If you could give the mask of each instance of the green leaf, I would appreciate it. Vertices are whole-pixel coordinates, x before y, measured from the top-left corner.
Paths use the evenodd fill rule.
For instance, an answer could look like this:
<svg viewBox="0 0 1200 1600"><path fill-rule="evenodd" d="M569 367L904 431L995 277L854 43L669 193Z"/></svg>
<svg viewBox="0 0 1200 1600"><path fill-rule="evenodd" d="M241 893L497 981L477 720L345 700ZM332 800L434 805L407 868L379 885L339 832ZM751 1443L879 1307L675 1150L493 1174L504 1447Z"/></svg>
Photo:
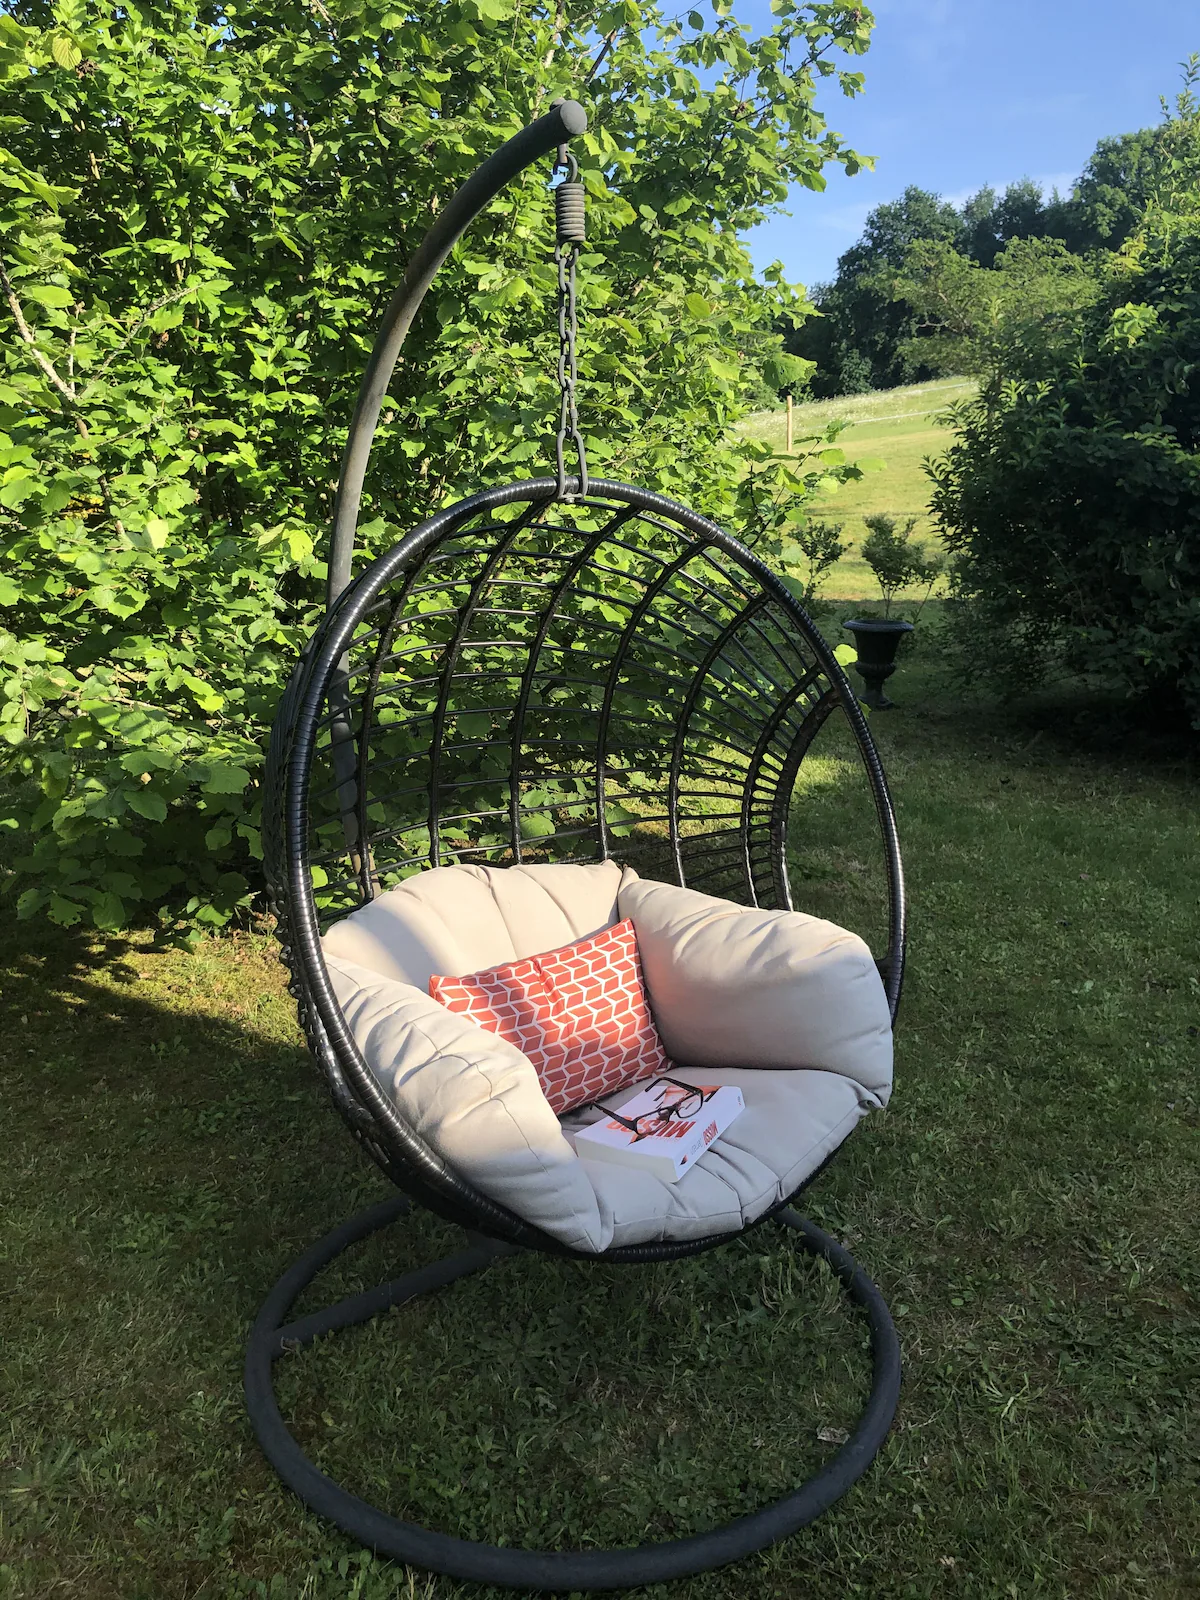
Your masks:
<svg viewBox="0 0 1200 1600"><path fill-rule="evenodd" d="M252 781L250 773L241 766L220 762L208 764L208 774L200 786L204 792L218 794L232 794L241 793Z"/></svg>
<svg viewBox="0 0 1200 1600"><path fill-rule="evenodd" d="M16 509L27 499L39 491L42 486L40 478L30 475L24 475L11 480L0 487L0 504L11 509Z"/></svg>
<svg viewBox="0 0 1200 1600"><path fill-rule="evenodd" d="M570 93L571 40L545 70L546 13L505 0L419 8L344 0L330 24L319 6L255 10L125 6L112 9L59 0L24 29L0 7L0 50L15 93L0 166L0 203L14 282L47 358L78 382L86 440L37 365L9 341L0 394L0 601L0 748L15 771L32 864L11 867L13 894L56 891L90 922L97 893L191 925L223 926L233 902L261 886L214 885L215 860L247 862L260 846L259 756L292 666L320 621L327 532L336 492L326 430L348 412L395 269L397 208L363 200L403 192L404 252L488 151L525 121L528 84ZM738 230L770 200L781 171L814 174L848 156L817 122L817 85L782 65L787 47L823 62L866 31L844 8L789 0L744 41L724 0L658 32L638 0L610 0L575 20L591 45L609 39L598 92L622 105L573 144L604 248L583 252L579 349L582 380L611 401L604 435L589 440L599 475L635 459L655 483L740 526L742 483L752 465L735 433L748 379L802 381L812 364L786 355L778 328L795 328L803 301L779 273L755 276ZM363 566L461 493L521 462L537 477L556 413L544 361L556 281L545 251L546 197L537 181L508 192L439 284L440 338L419 335L384 407L361 530ZM603 685L553 681L596 672L573 652L593 621L624 631L640 579L628 554L613 545L603 594L554 621L530 705L529 736L572 739L603 698ZM517 588L488 621L513 645L482 652L480 681L456 677L448 727L463 742L490 738L497 720L479 708L520 688L496 683L538 628ZM388 647L415 675L435 675L455 623L436 580ZM398 719L389 661L371 735L401 785L423 758ZM504 786L505 758L465 753L451 780ZM769 493L805 504L814 472L849 470L805 457L793 480L776 479ZM705 182L674 182L670 162L700 148L712 165ZM546 569L534 581L555 584L567 542L545 518ZM542 780L558 819L581 800L569 785ZM381 788L370 825L387 831L398 813ZM413 713L435 710L437 686L413 691ZM527 838L546 839L554 821L526 814ZM460 563L449 546L442 575L457 585ZM121 152L96 140L119 128ZM130 881L105 882L117 862Z"/></svg>
<svg viewBox="0 0 1200 1600"><path fill-rule="evenodd" d="M67 70L72 70L79 64L83 57L82 51L70 34L60 31L51 36L51 52L53 59L58 66Z"/></svg>
<svg viewBox="0 0 1200 1600"><path fill-rule="evenodd" d="M26 920L33 916L46 902L47 897L45 891L35 887L25 891L17 898L17 914L19 920Z"/></svg>
<svg viewBox="0 0 1200 1600"><path fill-rule="evenodd" d="M638 815L619 803L606 806L606 818L610 830L616 837L628 837L639 820Z"/></svg>
<svg viewBox="0 0 1200 1600"><path fill-rule="evenodd" d="M49 897L48 912L51 920L61 926L71 927L79 923L83 916L83 906L53 892Z"/></svg>
<svg viewBox="0 0 1200 1600"><path fill-rule="evenodd" d="M167 815L167 804L162 795L146 787L127 788L122 791L130 809L149 820L156 822L163 822Z"/></svg>
<svg viewBox="0 0 1200 1600"><path fill-rule="evenodd" d="M254 860L260 861L264 860L260 829L248 826L244 823L238 823L237 834L246 841L250 854Z"/></svg>
<svg viewBox="0 0 1200 1600"><path fill-rule="evenodd" d="M735 382L741 377L741 366L734 361L724 360L706 351L705 358L708 366L715 376L727 382Z"/></svg>
<svg viewBox="0 0 1200 1600"><path fill-rule="evenodd" d="M176 758L168 752L148 747L125 753L121 758L120 764L124 770L140 777L143 772L168 769L176 764ZM151 724L144 731L150 735L156 730Z"/></svg>
<svg viewBox="0 0 1200 1600"><path fill-rule="evenodd" d="M113 931L124 927L127 919L124 903L118 895L110 891L101 894L92 902L92 920L97 928L108 931Z"/></svg>
<svg viewBox="0 0 1200 1600"><path fill-rule="evenodd" d="M50 308L63 308L73 304L74 297L70 290L60 285L45 283L28 285L24 292L26 298Z"/></svg>

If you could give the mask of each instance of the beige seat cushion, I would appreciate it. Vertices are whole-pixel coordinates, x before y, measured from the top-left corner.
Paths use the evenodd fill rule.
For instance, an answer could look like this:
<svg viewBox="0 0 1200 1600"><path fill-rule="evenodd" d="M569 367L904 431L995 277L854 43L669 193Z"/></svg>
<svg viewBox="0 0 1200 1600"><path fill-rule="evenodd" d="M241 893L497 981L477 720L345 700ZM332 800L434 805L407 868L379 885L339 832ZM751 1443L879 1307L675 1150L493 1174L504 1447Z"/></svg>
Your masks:
<svg viewBox="0 0 1200 1600"><path fill-rule="evenodd" d="M880 1102L836 1074L801 1069L767 1072L750 1069L681 1067L672 1075L697 1084L734 1084L742 1089L746 1108L681 1181L670 1185L644 1172L602 1161L581 1161L597 1198L604 1237L614 1246L739 1231L793 1193L845 1139L862 1116ZM597 1119L600 1112L569 1113L562 1121L568 1138L572 1128ZM606 1099L614 1107L633 1094L629 1089Z"/></svg>
<svg viewBox="0 0 1200 1600"><path fill-rule="evenodd" d="M862 940L829 923L792 913L761 912L638 877L604 862L595 866L457 867L427 871L338 924L324 939L327 965L347 1022L376 1078L414 1130L479 1189L562 1242L583 1250L738 1230L795 1190L842 1141L865 1111L885 1104L891 1085L890 1028L882 984ZM632 1169L576 1157L570 1133L597 1112L573 1112L559 1122L545 1100L532 1065L520 1051L435 1003L426 992L434 969L457 975L571 942L627 915L634 919L656 1022L684 1077L694 1082L735 1083L743 1089L747 1110L680 1183L668 1184Z"/></svg>
<svg viewBox="0 0 1200 1600"><path fill-rule="evenodd" d="M407 1123L456 1170L486 1194L575 1248L597 1250L605 1248L598 1199L583 1164L577 1159L541 1089L534 1068L522 1052L436 1002L419 990L331 955L326 964L342 1011L371 1071Z"/></svg>

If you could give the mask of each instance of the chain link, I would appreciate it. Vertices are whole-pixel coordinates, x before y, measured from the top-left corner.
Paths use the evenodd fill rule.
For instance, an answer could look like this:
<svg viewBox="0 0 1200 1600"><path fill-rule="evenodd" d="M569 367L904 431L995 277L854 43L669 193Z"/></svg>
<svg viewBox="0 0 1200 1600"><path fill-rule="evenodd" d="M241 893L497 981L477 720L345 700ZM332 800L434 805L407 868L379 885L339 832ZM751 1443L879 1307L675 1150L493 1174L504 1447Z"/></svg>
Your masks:
<svg viewBox="0 0 1200 1600"><path fill-rule="evenodd" d="M568 500L586 497L590 488L585 447L579 429L576 396L578 370L577 355L578 322L577 315L576 272L580 246L583 241L583 192L577 178L578 166L564 146L559 152L552 175L566 169L566 176L556 192L557 238L555 252L558 286L558 320L559 342L558 380L561 393L559 427L556 437L557 499ZM568 439L578 453L578 491L569 491L566 458Z"/></svg>

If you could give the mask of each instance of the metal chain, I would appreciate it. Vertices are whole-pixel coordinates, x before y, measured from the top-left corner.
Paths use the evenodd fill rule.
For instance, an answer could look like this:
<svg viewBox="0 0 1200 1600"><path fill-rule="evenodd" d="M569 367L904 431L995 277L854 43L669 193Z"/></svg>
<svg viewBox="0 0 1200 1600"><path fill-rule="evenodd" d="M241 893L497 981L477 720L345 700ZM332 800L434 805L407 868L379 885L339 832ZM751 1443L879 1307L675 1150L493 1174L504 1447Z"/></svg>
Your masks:
<svg viewBox="0 0 1200 1600"><path fill-rule="evenodd" d="M586 497L590 488L585 447L579 429L576 399L578 322L577 317L576 272L580 247L584 240L583 186L578 180L578 165L565 147L561 147L551 176L565 169L567 175L555 191L557 230L555 253L558 282L558 318L559 340L558 380L561 393L559 428L556 436L557 498L567 500ZM566 449L568 438L578 452L579 484L577 491L567 491Z"/></svg>

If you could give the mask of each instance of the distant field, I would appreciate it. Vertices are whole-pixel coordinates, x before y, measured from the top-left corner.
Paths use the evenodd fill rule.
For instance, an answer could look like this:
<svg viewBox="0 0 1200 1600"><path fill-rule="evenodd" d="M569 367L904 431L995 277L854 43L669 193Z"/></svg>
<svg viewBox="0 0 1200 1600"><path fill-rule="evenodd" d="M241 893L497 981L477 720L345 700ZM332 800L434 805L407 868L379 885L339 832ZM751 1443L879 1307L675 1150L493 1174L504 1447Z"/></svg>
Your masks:
<svg viewBox="0 0 1200 1600"><path fill-rule="evenodd" d="M941 548L927 510L930 485L921 465L926 458L942 453L951 431L936 424L933 418L954 402L967 397L975 386L972 379L953 378L886 391L798 405L793 412L796 441L825 427L832 418L844 418L849 424L838 441L851 462L862 456L884 460L886 466L849 485L818 507L821 514L844 524L843 541L852 547L827 579L824 593L834 599L877 598L873 576L856 554L864 532L862 516L879 511L920 518L914 537L925 540L931 548ZM743 431L782 450L785 442L785 412L781 410L753 414L742 425Z"/></svg>

